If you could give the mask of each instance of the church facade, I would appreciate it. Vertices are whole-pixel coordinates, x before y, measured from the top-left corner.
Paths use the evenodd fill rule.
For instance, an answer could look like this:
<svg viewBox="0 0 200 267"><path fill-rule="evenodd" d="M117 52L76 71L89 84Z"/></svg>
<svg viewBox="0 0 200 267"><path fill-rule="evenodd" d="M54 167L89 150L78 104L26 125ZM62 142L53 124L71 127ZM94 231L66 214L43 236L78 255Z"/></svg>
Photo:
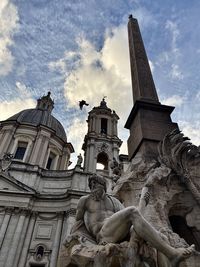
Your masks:
<svg viewBox="0 0 200 267"><path fill-rule="evenodd" d="M154 223L156 229L168 234L169 239L182 245L195 243L197 250L200 250L200 222L196 219L200 217L198 167L191 169L191 176L196 178L194 182L187 174L187 179L179 181L177 177L185 177L185 169L174 164L181 158L171 157L170 151L165 148L170 144L172 150L174 143L170 141L176 140L175 144L184 147L177 124L172 121L170 115L174 108L160 104L152 77L137 20L130 16L128 26L130 55L134 105L125 126L130 130L130 136L128 140L128 155L119 155L119 150L122 143L117 132L118 115L108 107L104 98L98 106L93 108L88 115L88 130L83 141L84 156L79 155L75 169L69 169L70 161L70 154L74 152L73 145L69 143L62 124L51 114L54 106L50 93L38 99L36 108L24 110L1 122L0 129L0 247L0 267L56 267L62 243L70 233L75 217L77 203L80 197L89 193L88 178L91 174L96 173L105 177L107 181L108 193L113 193L127 206L133 205L137 206L139 195L148 180L152 198L147 212L143 214L146 219ZM181 152L187 152L188 160L195 159L195 167L199 162L198 151L191 147ZM180 266L197 266L198 258L193 258L190 262ZM144 264L139 266L156 266L144 260ZM173 131L174 135L168 140L166 135ZM79 266L72 261L66 266ZM103 169L98 169L99 164L103 165ZM183 239L177 239L177 233ZM163 181L159 176L167 178ZM122 265L108 265L117 267ZM159 151L158 145L162 144Z"/></svg>
<svg viewBox="0 0 200 267"><path fill-rule="evenodd" d="M1 246L0 255L0 266L14 267L21 266L34 267L38 266L43 267L55 267L57 262L60 245L65 236L69 234L73 223L78 199L89 191L87 181L89 175L96 172L107 177L109 185L109 190L111 193L112 181L111 177L112 171L110 167L113 159L119 160L119 149L122 142L117 135L117 122L119 118L115 112L108 108L104 98L98 107L94 107L89 113L88 120L88 130L83 145L84 154L84 163L81 155L79 155L75 169L68 170L70 154L74 152L72 144L68 142L64 129L60 122L54 117L51 114L54 104L49 93L38 100L36 108L32 109L24 110L6 120L1 122L0 139L1 163L0 186L0 242ZM98 170L97 168L98 164L104 165L104 170Z"/></svg>

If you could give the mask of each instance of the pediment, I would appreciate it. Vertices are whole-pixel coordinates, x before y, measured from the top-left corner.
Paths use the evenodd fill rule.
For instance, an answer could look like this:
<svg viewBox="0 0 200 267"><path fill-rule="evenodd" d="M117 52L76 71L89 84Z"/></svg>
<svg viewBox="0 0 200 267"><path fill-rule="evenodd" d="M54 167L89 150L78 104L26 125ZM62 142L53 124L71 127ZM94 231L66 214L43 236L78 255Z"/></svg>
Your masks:
<svg viewBox="0 0 200 267"><path fill-rule="evenodd" d="M4 172L0 172L0 192L7 192L18 193L22 193L35 194L36 192L35 190L19 181L15 179L15 178Z"/></svg>

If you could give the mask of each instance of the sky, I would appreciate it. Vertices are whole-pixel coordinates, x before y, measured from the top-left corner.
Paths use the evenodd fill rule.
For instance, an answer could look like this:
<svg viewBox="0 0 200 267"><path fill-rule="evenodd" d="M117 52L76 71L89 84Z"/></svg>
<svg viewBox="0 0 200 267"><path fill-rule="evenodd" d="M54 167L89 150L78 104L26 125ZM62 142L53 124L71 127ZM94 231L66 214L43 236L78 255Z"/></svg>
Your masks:
<svg viewBox="0 0 200 267"><path fill-rule="evenodd" d="M88 130L86 122L88 113L94 106L98 106L103 97L106 96L107 105L119 115L120 119L118 124L119 136L123 141L120 153L127 153L126 142L130 132L123 128L133 105L130 72L127 27L128 15L132 14L138 20L156 86L161 103L176 107L172 115L173 121L178 123L184 134L190 138L194 144L199 145L200 141L199 131L200 127L200 74L200 25L199 21L200 1L196 0L165 0L66 0L0 0L0 120L4 120L23 109L36 107L36 100L50 91L55 103L53 114L62 124L66 131L68 142L72 143L76 151L71 159L75 161L78 154L82 153L81 148L84 136ZM78 104L83 98L90 104L81 111Z"/></svg>

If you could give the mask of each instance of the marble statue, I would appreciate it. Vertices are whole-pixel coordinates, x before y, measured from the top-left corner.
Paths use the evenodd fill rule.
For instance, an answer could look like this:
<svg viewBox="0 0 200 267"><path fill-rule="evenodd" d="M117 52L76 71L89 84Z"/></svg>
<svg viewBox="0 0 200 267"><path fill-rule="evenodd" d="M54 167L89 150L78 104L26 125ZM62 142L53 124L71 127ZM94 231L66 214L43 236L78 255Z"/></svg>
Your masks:
<svg viewBox="0 0 200 267"><path fill-rule="evenodd" d="M14 158L14 155L10 153L4 153L3 157L4 158L0 159L0 170L4 171L3 172L7 171L11 163L13 158Z"/></svg>
<svg viewBox="0 0 200 267"><path fill-rule="evenodd" d="M113 157L113 161L111 162L110 167L113 173L113 175L117 176L119 178L121 174L122 170L122 166L118 163L115 157Z"/></svg>
<svg viewBox="0 0 200 267"><path fill-rule="evenodd" d="M160 233L141 215L143 207L148 204L149 194L146 186L143 191L141 197L139 208L131 206L125 208L118 199L115 198L106 194L106 182L104 178L93 174L89 179L89 187L91 191L89 195L81 197L78 203L76 217L76 221L71 234L86 238L90 238L100 246L105 246L108 244L116 244L122 242L129 235L135 234L155 248L162 254L162 262L165 262L163 258L168 258L172 267L178 266L181 261L191 256L194 251L194 245L187 248L174 248L167 242L165 237ZM169 266L163 264L162 267Z"/></svg>
<svg viewBox="0 0 200 267"><path fill-rule="evenodd" d="M81 152L77 157L77 161L76 166L77 166L81 167L82 161L83 163L83 158L81 154Z"/></svg>

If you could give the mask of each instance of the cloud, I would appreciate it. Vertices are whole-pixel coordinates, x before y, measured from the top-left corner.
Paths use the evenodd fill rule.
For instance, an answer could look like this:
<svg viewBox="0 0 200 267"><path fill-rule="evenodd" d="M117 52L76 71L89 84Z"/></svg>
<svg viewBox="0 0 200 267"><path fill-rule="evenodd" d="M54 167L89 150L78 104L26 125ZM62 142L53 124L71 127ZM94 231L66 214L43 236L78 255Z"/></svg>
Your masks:
<svg viewBox="0 0 200 267"><path fill-rule="evenodd" d="M68 141L72 143L72 144L75 149L76 154L72 154L71 157L70 161L74 162L73 163L70 167L71 168L73 168L77 161L77 156L80 152L81 153L83 141L85 136L87 132L87 122L86 124L85 120L81 120L80 118L75 118L72 122L70 127L69 127L66 129Z"/></svg>
<svg viewBox="0 0 200 267"><path fill-rule="evenodd" d="M89 41L82 38L77 40L79 47L76 57L78 58L77 66L66 78L64 88L64 93L68 103L68 106L75 108L79 100L84 99L90 104L90 108L99 104L103 96L107 96L106 100L109 108L116 110L116 111L120 118L119 127L123 129L124 125L132 106L132 98L129 97L132 95L131 89L131 85L128 49L127 31L125 26L121 26L106 32L105 41L102 48L99 52ZM126 144L123 144L123 153L127 153ZM79 139L81 145L83 140L83 134ZM123 130L118 134L124 136ZM68 134L68 140L72 141ZM78 132L78 136L80 136L80 132ZM78 141L73 138L76 143ZM79 151L80 145L78 145L78 149Z"/></svg>
<svg viewBox="0 0 200 267"><path fill-rule="evenodd" d="M168 20L167 21L165 27L170 32L172 37L171 44L172 51L173 53L178 55L179 54L179 50L177 46L177 41L180 34L178 27L176 22Z"/></svg>
<svg viewBox="0 0 200 267"><path fill-rule="evenodd" d="M12 54L10 50L9 49L12 44L13 46L13 39L12 39L14 34L18 29L18 24L19 18L18 14L17 9L11 2L10 0L1 0L0 3L0 75L3 76L7 75L12 69L14 59Z"/></svg>
<svg viewBox="0 0 200 267"><path fill-rule="evenodd" d="M155 68L154 63L150 60L149 59L149 63L152 74L153 73Z"/></svg>
<svg viewBox="0 0 200 267"><path fill-rule="evenodd" d="M184 75L182 70L181 69L180 65L179 60L181 56L180 48L178 46L178 42L180 34L180 32L177 24L175 21L167 20L165 25L166 33L170 39L169 44L170 42L170 48L167 50L162 52L159 56L158 62L156 64L160 66L160 68L164 69L165 64L168 64L169 72L168 70L168 75L171 81L172 80L179 80L179 81L184 79Z"/></svg>
<svg viewBox="0 0 200 267"><path fill-rule="evenodd" d="M199 136L200 123L198 122L179 121L179 126L182 131L184 135L190 138L192 143L198 146L200 145L200 134Z"/></svg>
<svg viewBox="0 0 200 267"><path fill-rule="evenodd" d="M83 38L77 40L77 42L79 49L76 56L79 60L76 67L66 78L64 88L64 93L70 107L76 107L78 100L85 99L92 106L99 105L100 102L103 96L107 96L107 100L108 104L112 109L116 109L120 116L125 113L126 117L132 104L130 100L131 89L128 49L127 33L125 25L110 31L107 31L104 44L101 50L99 51L87 40Z"/></svg>
<svg viewBox="0 0 200 267"><path fill-rule="evenodd" d="M147 28L151 25L152 26L156 26L158 24L158 20L157 22L156 17L146 8L141 6L138 8L133 10L132 15L133 13L133 17L137 18L138 22L139 20L140 28Z"/></svg>
<svg viewBox="0 0 200 267"><path fill-rule="evenodd" d="M166 99L162 100L162 103L166 105L169 105L179 107L180 107L183 103L184 105L185 99L186 98L178 95L174 95Z"/></svg>
<svg viewBox="0 0 200 267"><path fill-rule="evenodd" d="M102 47L98 48L91 42L82 35L78 37L76 41L78 49L76 50L66 51L63 57L54 62L50 62L49 67L52 70L58 70L62 73L66 67L66 74L64 86L64 94L67 101L68 108L77 108L78 101L85 99L90 105L90 109L94 106L98 106L103 97L107 96L106 100L108 107L116 111L120 118L118 126L120 138L126 140L128 136L128 131L124 129L124 125L127 119L133 105L131 87L131 81L129 55L127 27L127 18L126 23L122 24L117 27L110 28L106 30ZM149 12L144 9L139 9L133 13L141 20L141 25L143 28L149 26L149 22L154 20ZM78 135L81 145L77 144L78 149L75 148L78 153L83 141L84 136L80 136L80 131ZM127 153L126 142L124 142L121 149L122 153ZM150 61L151 68L154 69L154 64ZM78 141L74 138L73 134L71 136L75 143ZM68 135L68 139L71 143L70 135ZM82 125L86 125L84 121ZM73 132L73 128L71 128L72 134ZM69 67L69 62L71 63Z"/></svg>
<svg viewBox="0 0 200 267"><path fill-rule="evenodd" d="M32 94L31 93L29 89L25 84L18 81L16 83L16 87L20 96L24 98L30 98Z"/></svg>
<svg viewBox="0 0 200 267"><path fill-rule="evenodd" d="M87 122L86 124L84 119L84 121L79 118L76 118L71 122L71 126L67 129L66 128L67 136L68 140L75 146L77 151L75 152L80 153L81 151L81 149L84 135L87 133Z"/></svg>
<svg viewBox="0 0 200 267"><path fill-rule="evenodd" d="M183 75L178 65L176 64L172 64L171 66L171 70L170 74L173 79L178 79L179 80L183 79Z"/></svg>
<svg viewBox="0 0 200 267"><path fill-rule="evenodd" d="M200 100L200 90L199 90L196 95L196 99Z"/></svg>
<svg viewBox="0 0 200 267"><path fill-rule="evenodd" d="M61 59L58 59L60 60L50 62L48 65L49 69L52 70L57 70L61 72L62 73L64 73L66 71L66 67L65 58Z"/></svg>
<svg viewBox="0 0 200 267"><path fill-rule="evenodd" d="M26 99L22 99L18 98L17 99L8 101L4 101L0 103L0 121L5 120L10 117L19 112L22 110L30 108L34 108L36 105L35 101L34 100L30 98Z"/></svg>

